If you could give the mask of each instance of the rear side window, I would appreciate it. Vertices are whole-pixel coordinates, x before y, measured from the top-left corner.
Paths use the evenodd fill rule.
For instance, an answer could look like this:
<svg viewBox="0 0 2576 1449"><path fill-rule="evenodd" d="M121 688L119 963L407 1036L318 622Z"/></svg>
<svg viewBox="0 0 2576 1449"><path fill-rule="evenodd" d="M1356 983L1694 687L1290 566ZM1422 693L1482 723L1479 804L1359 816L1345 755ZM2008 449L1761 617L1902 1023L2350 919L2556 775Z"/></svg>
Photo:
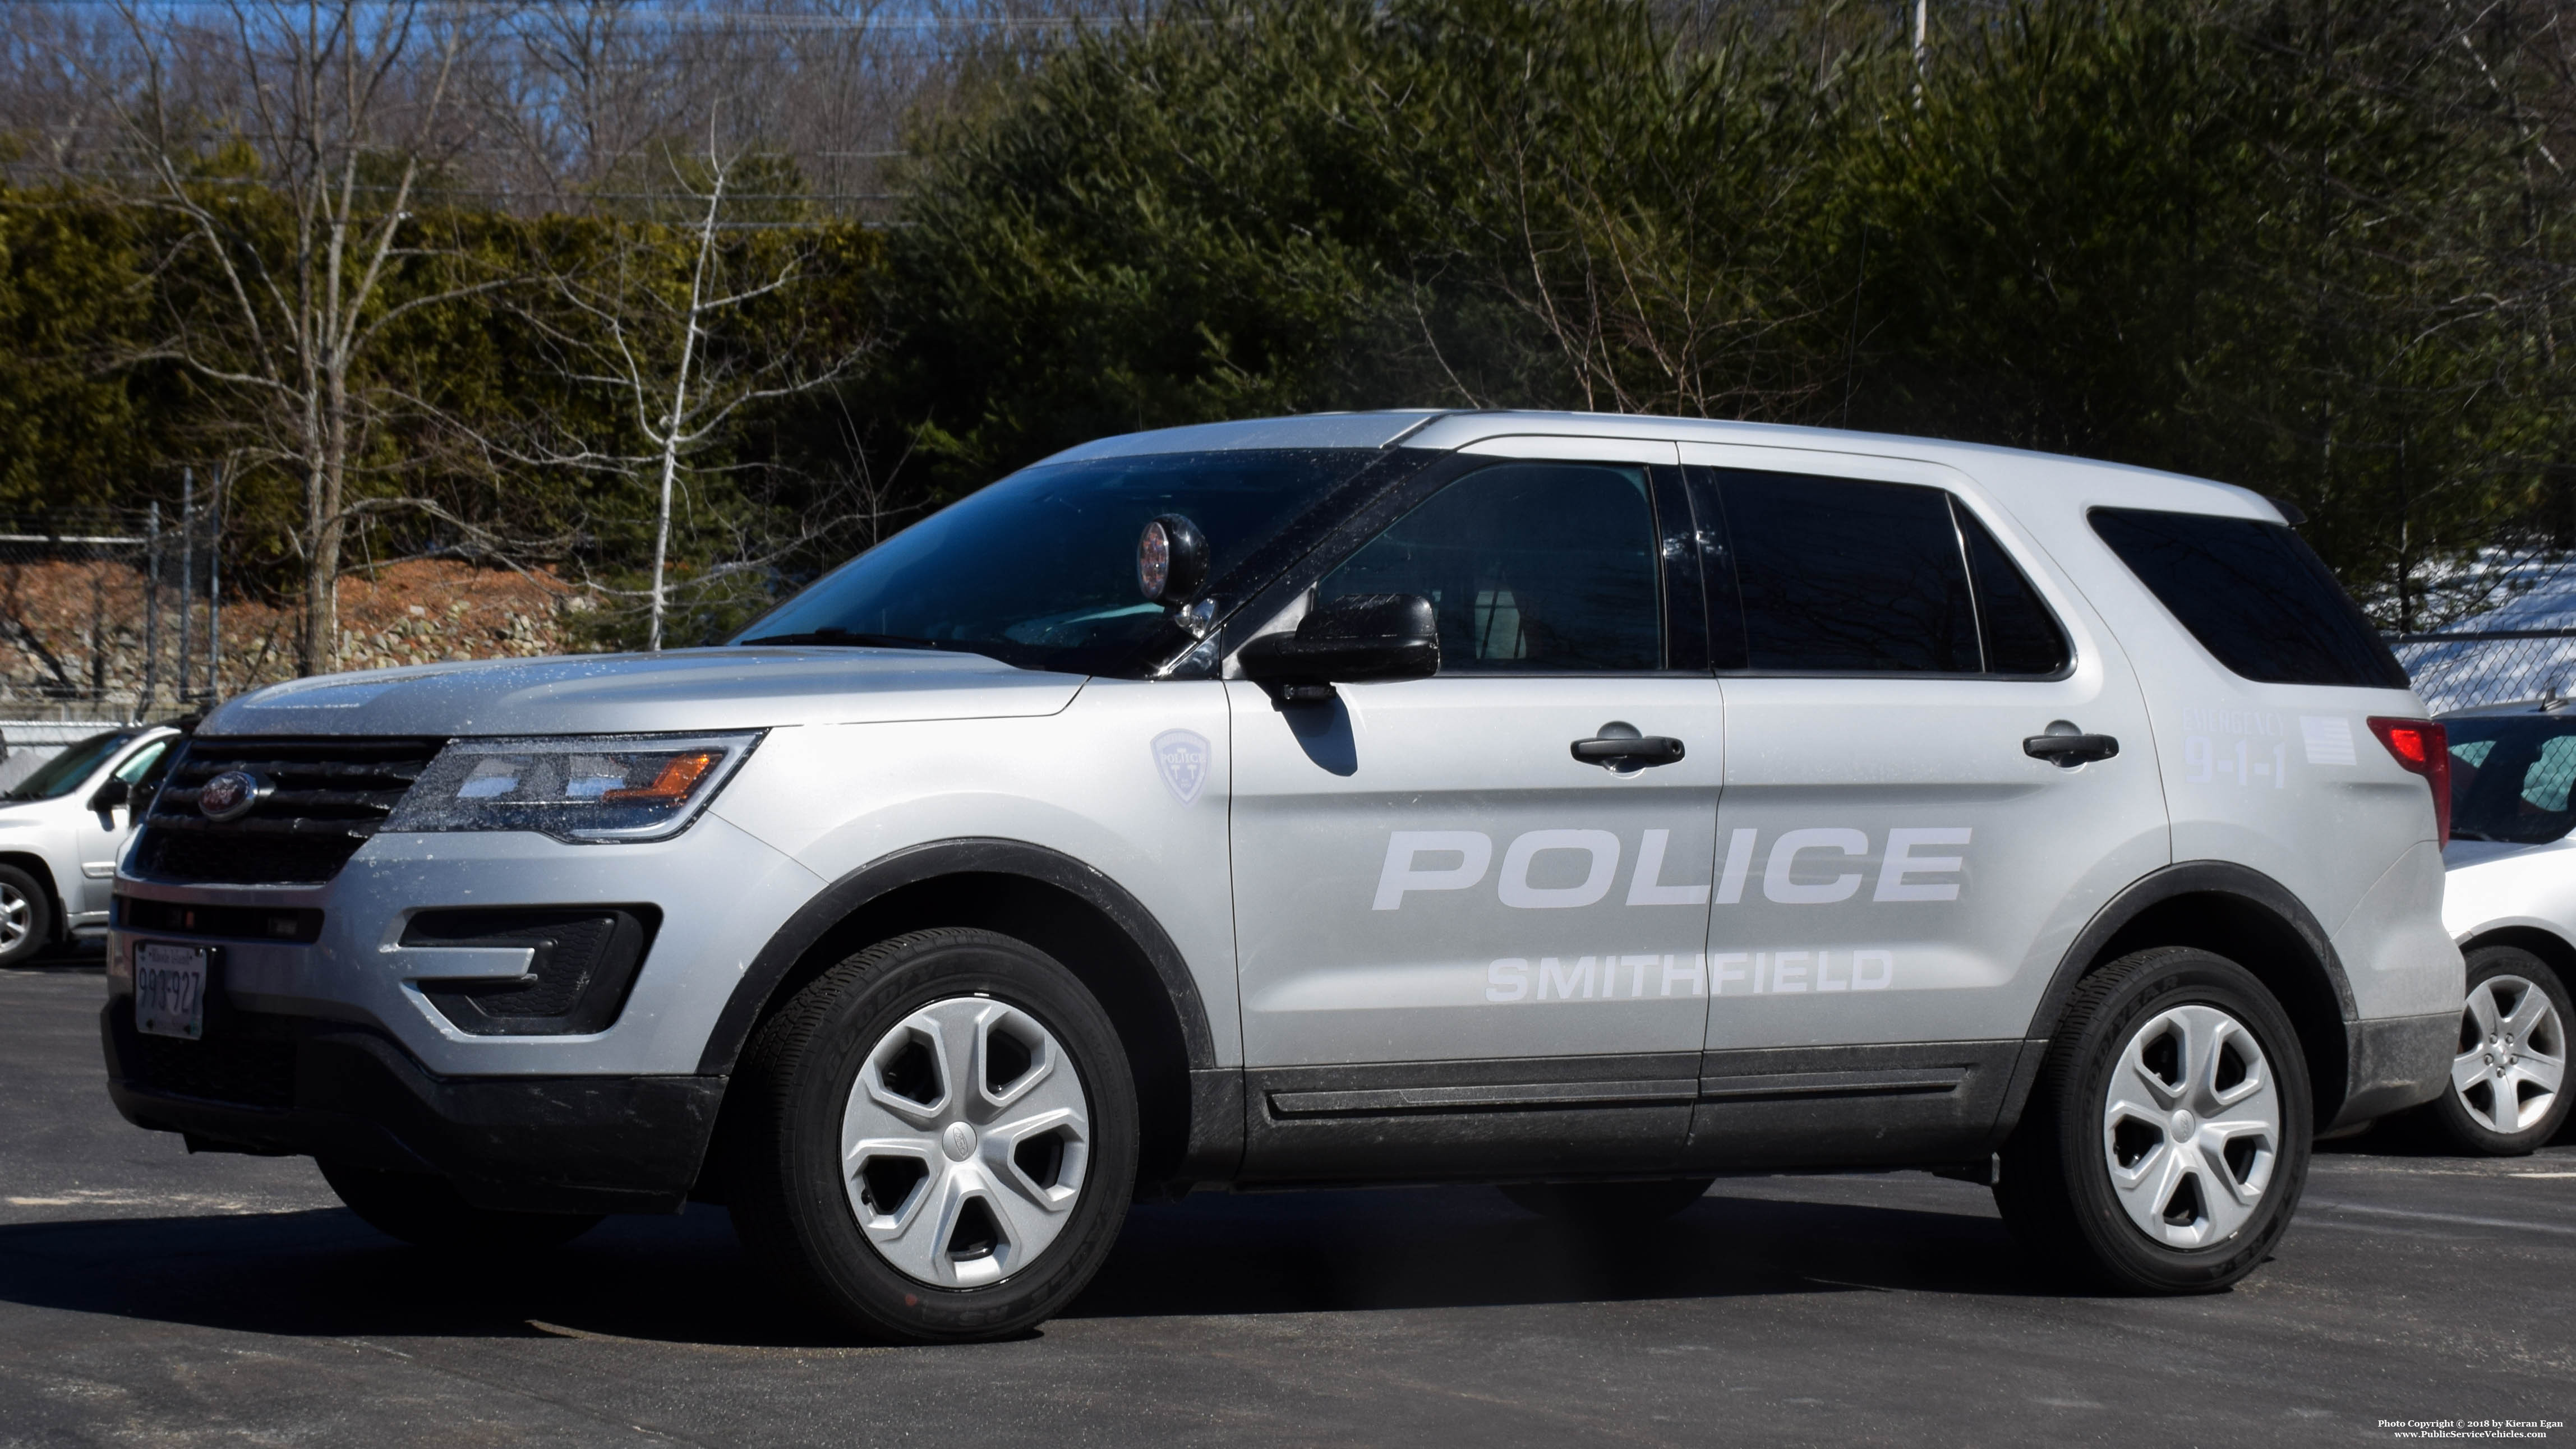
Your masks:
<svg viewBox="0 0 2576 1449"><path fill-rule="evenodd" d="M2069 661L2065 636L2028 581L1983 526L1940 488L1725 469L1717 473L1741 610L1745 666L1758 672L2053 675Z"/></svg>
<svg viewBox="0 0 2576 1449"><path fill-rule="evenodd" d="M2410 685L2405 672L2319 558L2286 526L2257 520L2147 510L2095 509L2089 514L2096 533L2205 648L2232 672L2255 682L2404 689Z"/></svg>
<svg viewBox="0 0 2576 1449"><path fill-rule="evenodd" d="M1741 602L1749 668L1766 671L1975 673L1981 665L1969 578L1945 495L1930 488L1730 470L1720 479Z"/></svg>

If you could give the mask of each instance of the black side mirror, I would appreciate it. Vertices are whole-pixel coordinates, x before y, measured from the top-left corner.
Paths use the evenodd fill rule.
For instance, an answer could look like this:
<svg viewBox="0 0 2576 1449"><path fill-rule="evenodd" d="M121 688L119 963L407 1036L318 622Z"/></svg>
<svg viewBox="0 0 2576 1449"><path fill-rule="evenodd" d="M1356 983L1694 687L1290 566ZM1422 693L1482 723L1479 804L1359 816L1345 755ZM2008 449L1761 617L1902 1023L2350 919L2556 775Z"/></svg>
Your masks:
<svg viewBox="0 0 2576 1449"><path fill-rule="evenodd" d="M1303 619L1294 633L1260 637L1244 647L1239 656L1246 677L1267 686L1281 705L1318 702L1333 698L1332 683L1384 681L1430 677L1438 672L1440 657L1436 612L1428 599L1416 594L1348 595L1317 607Z"/></svg>
<svg viewBox="0 0 2576 1449"><path fill-rule="evenodd" d="M88 809L96 813L103 813L128 804L131 797L130 787L125 780L112 776L93 793L88 802Z"/></svg>

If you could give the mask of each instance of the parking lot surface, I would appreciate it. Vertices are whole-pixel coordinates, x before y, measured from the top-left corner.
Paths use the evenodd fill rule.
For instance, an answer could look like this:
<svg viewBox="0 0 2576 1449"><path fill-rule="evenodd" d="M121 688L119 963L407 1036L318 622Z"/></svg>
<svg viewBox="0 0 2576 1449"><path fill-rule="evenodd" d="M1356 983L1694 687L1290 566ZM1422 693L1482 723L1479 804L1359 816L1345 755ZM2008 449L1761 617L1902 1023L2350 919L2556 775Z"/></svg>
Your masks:
<svg viewBox="0 0 2576 1449"><path fill-rule="evenodd" d="M751 1274L719 1209L620 1220L533 1262L440 1260L382 1238L340 1207L308 1160L187 1155L178 1138L130 1129L106 1102L96 1028L97 965L76 958L0 976L0 1444L976 1444L1638 1444L2357 1443L2391 1439L2381 1420L2576 1418L2576 1136L2523 1160L2440 1157L2386 1132L2321 1148L2300 1215L2274 1262L2232 1293L2167 1301L2066 1297L2022 1257L1980 1188L1916 1174L1730 1178L1670 1225L1612 1239L1556 1230L1481 1189L1215 1196L1135 1209L1115 1257L1070 1312L1014 1343L929 1349L863 1347L777 1301Z"/></svg>

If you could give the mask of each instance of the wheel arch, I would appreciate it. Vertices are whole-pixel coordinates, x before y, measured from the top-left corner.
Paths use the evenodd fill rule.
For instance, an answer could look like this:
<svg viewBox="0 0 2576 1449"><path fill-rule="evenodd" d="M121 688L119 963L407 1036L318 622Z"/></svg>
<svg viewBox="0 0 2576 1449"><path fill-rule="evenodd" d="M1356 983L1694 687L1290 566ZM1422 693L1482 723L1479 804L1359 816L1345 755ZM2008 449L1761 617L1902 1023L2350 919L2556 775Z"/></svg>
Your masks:
<svg viewBox="0 0 2576 1449"><path fill-rule="evenodd" d="M2536 924L2512 923L2479 928L2463 936L2458 943L2463 955L2488 946L2510 946L2524 950L2537 957L2558 974L2562 986L2576 991L2576 944L2554 931Z"/></svg>
<svg viewBox="0 0 2576 1449"><path fill-rule="evenodd" d="M2316 1123L2320 1130L2337 1118L2349 1089L2350 1044L2345 1026L2359 1015L2348 977L2323 925L2290 889L2253 868L2228 862L2198 861L2169 865L2138 879L2104 905L2067 948L2034 1014L1997 1135L2007 1134L2017 1120L2046 1043L2084 977L2136 951L2156 946L2191 946L2217 953L2243 966L2270 990L2291 1020L2309 1071Z"/></svg>
<svg viewBox="0 0 2576 1449"><path fill-rule="evenodd" d="M783 925L754 957L734 989L701 1055L699 1073L729 1076L755 1029L808 981L865 946L906 932L940 926L974 926L1014 935L1055 957L1090 988L1119 1030L1136 1081L1143 1134L1139 1156L1140 1185L1224 1176L1241 1150L1240 1074L1218 1069L1209 1017L1185 959L1150 911L1106 874L1062 852L1015 840L971 838L917 845L871 862L829 884Z"/></svg>

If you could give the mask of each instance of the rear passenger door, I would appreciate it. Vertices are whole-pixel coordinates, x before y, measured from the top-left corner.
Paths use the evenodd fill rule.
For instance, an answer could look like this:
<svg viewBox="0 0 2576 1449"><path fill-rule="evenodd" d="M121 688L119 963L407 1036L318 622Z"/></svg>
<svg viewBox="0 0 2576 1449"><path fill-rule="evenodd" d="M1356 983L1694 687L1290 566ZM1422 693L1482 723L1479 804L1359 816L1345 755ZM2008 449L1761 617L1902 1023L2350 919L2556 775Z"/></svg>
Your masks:
<svg viewBox="0 0 2576 1449"><path fill-rule="evenodd" d="M2109 633L2013 524L1947 470L1872 459L1865 477L1849 461L1818 457L1796 470L1765 450L1685 446L1693 485L1722 524L1728 568L1712 588L1712 644L1726 695L1728 766L1720 808L1709 951L1711 1012L1693 1150L1705 1160L1867 1159L1876 1143L1917 1161L1949 1139L1970 1154L1991 1125L2038 1001L2066 945L2110 894L2169 859L2167 828L2147 720L2132 670ZM2119 754L2068 767L2032 756L2024 741L2054 731L2112 736Z"/></svg>

